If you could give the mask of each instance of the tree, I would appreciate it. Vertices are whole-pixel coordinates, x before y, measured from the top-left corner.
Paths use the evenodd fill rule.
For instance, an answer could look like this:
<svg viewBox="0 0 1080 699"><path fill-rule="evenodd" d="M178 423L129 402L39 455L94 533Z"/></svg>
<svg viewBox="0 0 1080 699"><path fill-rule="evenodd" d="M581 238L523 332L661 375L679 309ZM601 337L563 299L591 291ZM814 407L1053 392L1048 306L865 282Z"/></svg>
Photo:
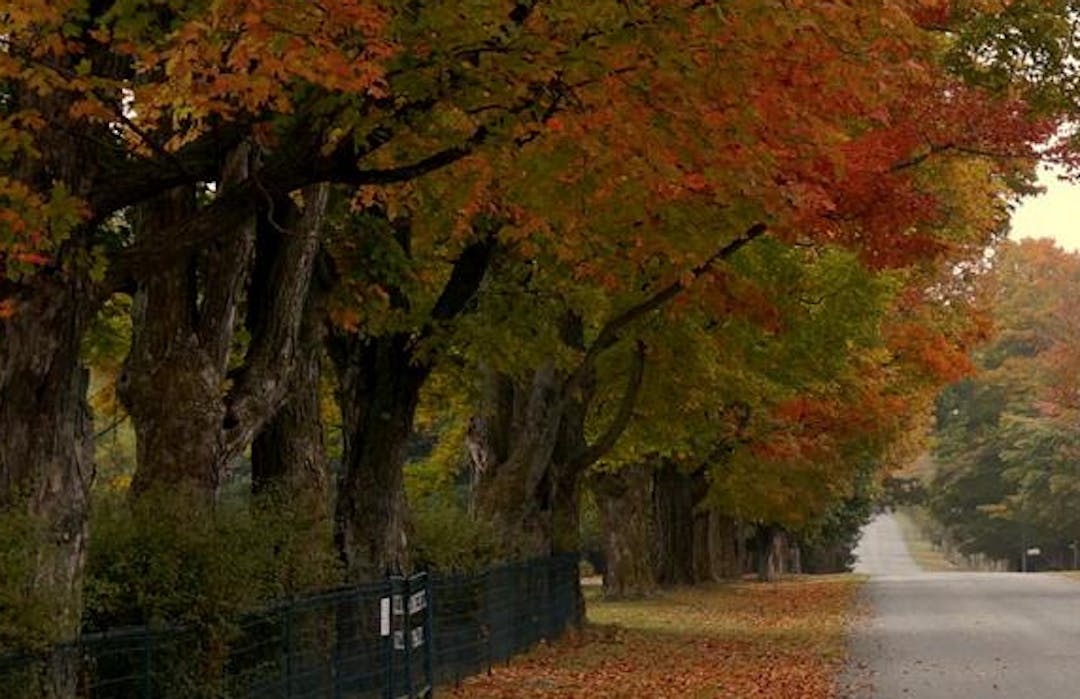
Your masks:
<svg viewBox="0 0 1080 699"><path fill-rule="evenodd" d="M1071 382L1070 358L1074 356L1075 328L1068 302L1079 279L1076 255L1065 253L1048 240L1001 244L992 260L992 270L982 282L984 300L992 309L997 334L975 354L979 374L948 389L937 402L937 473L930 487L931 509L964 554L981 554L1012 561L1019 568L1021 550L1038 540L1048 555L1065 556L1065 544L1075 538L1078 525L1072 502L1077 486L1073 465L1077 447L1070 410Z"/></svg>
<svg viewBox="0 0 1080 699"><path fill-rule="evenodd" d="M412 179L460 159L483 143L506 135L513 124L534 121L563 98L550 73L566 50L602 36L533 16L534 4L478 9L467 21L445 9L394 12L342 0L318 5L277 0L216 7L177 3L165 8L117 3L26 3L4 10L0 59L0 154L9 172L0 182L5 211L0 228L0 314L3 318L0 391L5 397L0 423L7 438L0 452L0 500L5 511L30 511L44 522L39 571L32 586L62 606L58 636L76 635L87 493L92 471L85 404L85 373L78 363L78 343L97 309L113 291L151 285L146 272L156 267L176 270L198 247L213 245L260 215L267 220L289 194L321 181L379 185ZM247 171L205 206L132 237L126 226L127 213L173 191L219 180L223 155L243 146L258 152ZM237 430L250 436L259 421L240 418L237 425L204 425L208 431ZM212 484L221 464L199 464L198 483ZM624 22L603 13L580 18L608 29ZM237 280L244 273L235 267L221 272ZM274 413L273 399L256 412Z"/></svg>

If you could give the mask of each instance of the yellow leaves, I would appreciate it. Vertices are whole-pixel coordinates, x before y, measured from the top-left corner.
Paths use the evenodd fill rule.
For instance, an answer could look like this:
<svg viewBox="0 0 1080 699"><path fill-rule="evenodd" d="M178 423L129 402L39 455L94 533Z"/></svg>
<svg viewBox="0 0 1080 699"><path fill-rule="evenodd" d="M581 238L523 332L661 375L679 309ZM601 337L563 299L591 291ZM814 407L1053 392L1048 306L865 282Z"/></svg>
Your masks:
<svg viewBox="0 0 1080 699"><path fill-rule="evenodd" d="M105 122L116 119L116 115L113 110L106 106L98 99L92 97L89 97L75 101L69 109L69 115L72 119L77 120L87 119L92 121Z"/></svg>
<svg viewBox="0 0 1080 699"><path fill-rule="evenodd" d="M731 584L678 589L645 601L613 602L591 599L587 611L592 626L552 645L545 645L487 676L470 679L452 693L455 697L519 699L546 697L644 697L657 698L708 697L798 699L820 699L834 695L835 675L839 671L844 651L844 636L859 581L849 575L823 578L789 580L774 584Z"/></svg>

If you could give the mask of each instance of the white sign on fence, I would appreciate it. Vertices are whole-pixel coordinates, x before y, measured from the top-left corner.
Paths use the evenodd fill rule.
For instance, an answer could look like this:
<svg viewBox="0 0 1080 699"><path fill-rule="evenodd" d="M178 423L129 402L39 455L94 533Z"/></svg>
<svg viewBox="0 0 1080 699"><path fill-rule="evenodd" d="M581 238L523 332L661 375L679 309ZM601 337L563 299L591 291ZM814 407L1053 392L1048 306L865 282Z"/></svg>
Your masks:
<svg viewBox="0 0 1080 699"><path fill-rule="evenodd" d="M385 637L390 635L390 612L391 610L389 597L383 597L380 601L380 632L381 636Z"/></svg>

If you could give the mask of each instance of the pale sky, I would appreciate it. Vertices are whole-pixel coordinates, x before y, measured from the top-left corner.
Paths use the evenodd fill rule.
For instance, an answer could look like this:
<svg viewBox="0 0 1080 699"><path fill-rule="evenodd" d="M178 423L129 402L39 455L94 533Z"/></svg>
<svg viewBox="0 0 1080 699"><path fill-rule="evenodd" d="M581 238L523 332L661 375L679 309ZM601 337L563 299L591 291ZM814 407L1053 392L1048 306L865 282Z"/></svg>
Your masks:
<svg viewBox="0 0 1080 699"><path fill-rule="evenodd" d="M1017 207L1012 217L1010 239L1051 237L1063 248L1068 251L1080 251L1080 184L1059 181L1056 173L1061 171L1052 168L1042 167L1039 174L1039 184L1046 187L1046 193L1024 199Z"/></svg>

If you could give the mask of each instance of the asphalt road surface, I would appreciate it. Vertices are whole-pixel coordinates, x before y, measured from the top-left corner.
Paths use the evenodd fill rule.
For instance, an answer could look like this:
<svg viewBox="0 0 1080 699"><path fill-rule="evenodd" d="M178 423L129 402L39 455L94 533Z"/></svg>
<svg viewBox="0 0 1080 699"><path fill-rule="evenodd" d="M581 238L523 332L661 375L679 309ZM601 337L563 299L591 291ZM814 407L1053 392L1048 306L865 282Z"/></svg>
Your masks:
<svg viewBox="0 0 1080 699"><path fill-rule="evenodd" d="M859 546L856 571L872 576L863 590L867 611L852 635L850 664L841 682L840 696L846 699L974 699L989 698L1080 699L1080 583L1052 574L948 572L923 572L911 558L903 542L897 522L890 516L880 516L866 528Z"/></svg>

